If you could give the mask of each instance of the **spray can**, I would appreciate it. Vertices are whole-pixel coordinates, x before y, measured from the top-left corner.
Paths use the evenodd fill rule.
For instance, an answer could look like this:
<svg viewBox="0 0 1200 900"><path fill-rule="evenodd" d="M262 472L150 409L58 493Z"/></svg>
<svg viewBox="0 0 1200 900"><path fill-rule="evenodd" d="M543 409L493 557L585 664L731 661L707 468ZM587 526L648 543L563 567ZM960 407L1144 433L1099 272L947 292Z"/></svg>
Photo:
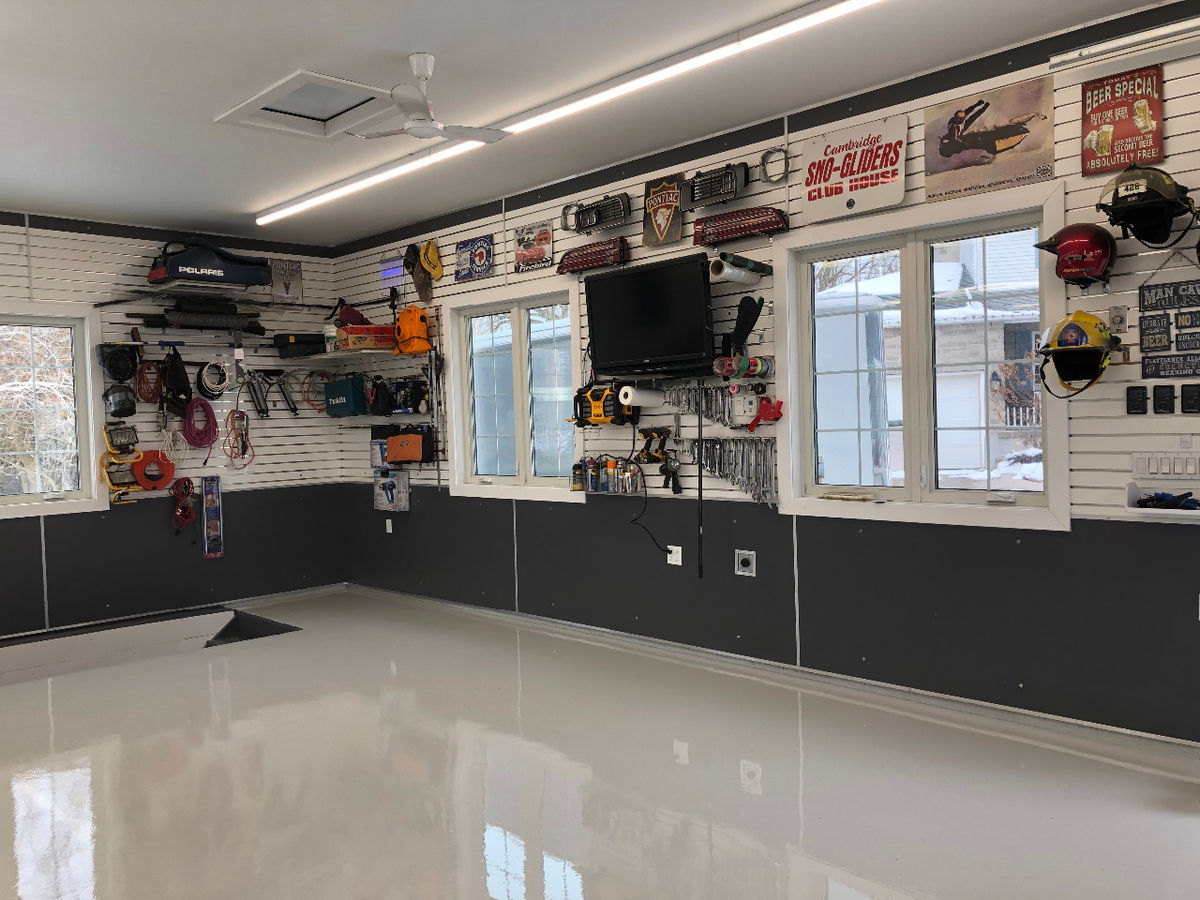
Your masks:
<svg viewBox="0 0 1200 900"><path fill-rule="evenodd" d="M617 461L611 459L607 461L607 476L604 489L610 492L617 492L618 486L616 471Z"/></svg>
<svg viewBox="0 0 1200 900"><path fill-rule="evenodd" d="M571 482L571 491L584 491L585 487L585 482L584 467L582 462L577 461L572 467Z"/></svg>
<svg viewBox="0 0 1200 900"><path fill-rule="evenodd" d="M585 463L587 476L587 490L590 492L596 492L600 491L600 477L599 468L597 462L594 458L588 458Z"/></svg>

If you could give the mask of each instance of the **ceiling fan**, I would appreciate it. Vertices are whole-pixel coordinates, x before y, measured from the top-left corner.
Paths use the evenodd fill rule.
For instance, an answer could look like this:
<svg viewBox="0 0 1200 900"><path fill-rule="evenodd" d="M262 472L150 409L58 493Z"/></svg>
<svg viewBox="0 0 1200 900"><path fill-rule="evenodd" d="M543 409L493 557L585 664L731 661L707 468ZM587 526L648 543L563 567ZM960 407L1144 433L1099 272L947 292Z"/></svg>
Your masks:
<svg viewBox="0 0 1200 900"><path fill-rule="evenodd" d="M409 60L414 76L418 79L419 88L408 84L397 84L390 92L390 97L406 118L403 128L365 134L347 133L363 139L373 139L401 135L407 135L424 140L439 138L488 143L493 143L509 136L510 132L500 129L450 125L445 125L433 118L432 108L427 98L427 83L433 72L435 57L431 53L417 52L409 55Z"/></svg>

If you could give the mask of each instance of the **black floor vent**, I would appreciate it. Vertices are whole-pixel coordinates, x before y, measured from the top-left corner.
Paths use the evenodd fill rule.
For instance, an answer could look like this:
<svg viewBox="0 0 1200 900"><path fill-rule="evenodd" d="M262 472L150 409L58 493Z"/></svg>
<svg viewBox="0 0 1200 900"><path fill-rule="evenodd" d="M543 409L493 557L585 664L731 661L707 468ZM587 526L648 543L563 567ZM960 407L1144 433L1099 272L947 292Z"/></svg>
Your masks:
<svg viewBox="0 0 1200 900"><path fill-rule="evenodd" d="M298 627L237 610L232 620L206 643L205 648L303 630Z"/></svg>

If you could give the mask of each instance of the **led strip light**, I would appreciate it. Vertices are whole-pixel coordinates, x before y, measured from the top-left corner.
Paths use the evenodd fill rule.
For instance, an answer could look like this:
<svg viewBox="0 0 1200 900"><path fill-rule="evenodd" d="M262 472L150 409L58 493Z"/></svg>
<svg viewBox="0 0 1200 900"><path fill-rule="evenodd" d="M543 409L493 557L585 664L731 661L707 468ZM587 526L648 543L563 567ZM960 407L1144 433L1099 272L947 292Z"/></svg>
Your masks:
<svg viewBox="0 0 1200 900"><path fill-rule="evenodd" d="M744 29L727 42L713 49L688 55L680 61L664 65L638 77L621 80L613 86L558 105L508 124L493 126L518 134L583 111L713 63L818 26L880 3L885 0L842 0L810 11L812 4L801 8L794 18L774 26ZM410 173L482 146L481 142L445 142L433 149L410 155L371 172L330 185L262 212L256 218L256 223L262 226Z"/></svg>

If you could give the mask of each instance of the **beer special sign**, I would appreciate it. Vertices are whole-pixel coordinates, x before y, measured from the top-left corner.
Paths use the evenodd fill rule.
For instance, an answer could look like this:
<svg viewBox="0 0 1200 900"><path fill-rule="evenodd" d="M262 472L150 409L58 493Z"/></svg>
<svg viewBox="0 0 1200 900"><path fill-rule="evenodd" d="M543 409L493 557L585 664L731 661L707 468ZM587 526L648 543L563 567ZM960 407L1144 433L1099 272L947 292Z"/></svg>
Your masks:
<svg viewBox="0 0 1200 900"><path fill-rule="evenodd" d="M805 172L805 201L802 207L805 224L898 205L903 201L905 192L904 165L908 125L907 116L895 116L806 140L802 146L802 167Z"/></svg>
<svg viewBox="0 0 1200 900"><path fill-rule="evenodd" d="M1131 164L1150 165L1164 160L1162 125L1162 65L1157 65L1088 82L1082 85L1082 172L1087 176L1125 169Z"/></svg>

